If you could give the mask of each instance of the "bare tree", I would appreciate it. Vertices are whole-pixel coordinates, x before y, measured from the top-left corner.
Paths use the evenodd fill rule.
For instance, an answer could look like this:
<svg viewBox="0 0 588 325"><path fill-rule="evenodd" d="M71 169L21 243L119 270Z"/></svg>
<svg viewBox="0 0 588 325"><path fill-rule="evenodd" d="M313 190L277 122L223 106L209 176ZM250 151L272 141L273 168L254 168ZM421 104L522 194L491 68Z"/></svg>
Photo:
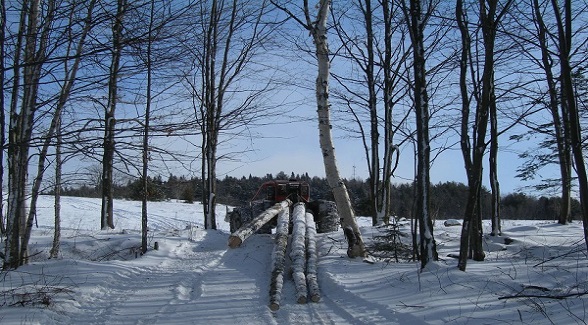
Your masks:
<svg viewBox="0 0 588 325"><path fill-rule="evenodd" d="M62 177L62 167L63 163L61 151L62 145L61 115L57 118L56 129L55 161L54 206L54 211L55 215L54 220L54 234L52 243L52 247L50 250L50 258L57 258L60 252L61 236L61 199Z"/></svg>
<svg viewBox="0 0 588 325"><path fill-rule="evenodd" d="M118 83L122 50L124 45L123 36L123 22L127 4L127 0L117 0L117 10L112 27L112 52L108 86L108 99L104 109L104 135L103 139L102 178L101 184L102 190L101 229L114 229L113 207L114 208L112 187L113 185L113 165L115 150L115 132L116 118L115 116L118 99Z"/></svg>
<svg viewBox="0 0 588 325"><path fill-rule="evenodd" d="M541 55L539 59L535 59L535 56L529 51L524 52L544 72L547 89L548 99L545 105L551 113L553 127L551 132L556 144L556 149L561 178L561 201L558 222L565 225L571 218L572 165L571 154L571 149L569 143L568 130L564 127L569 124L569 116L560 111L560 106L558 80L555 70L554 62L558 62L553 53L549 48L550 39L556 38L547 26L544 18L545 12L545 3L540 4L539 0L532 0L532 17L534 29L530 29L529 34L536 36L536 41L532 40L525 44L537 45L540 49ZM531 128L536 132L546 133L540 128ZM527 9L526 5L523 10Z"/></svg>
<svg viewBox="0 0 588 325"><path fill-rule="evenodd" d="M430 211L430 150L429 127L429 101L426 77L426 63L424 47L424 32L427 21L430 16L433 4L429 2L428 11L423 12L421 0L411 0L409 7L404 0L402 4L405 18L409 31L413 56L414 83L413 87L414 95L414 107L416 118L417 156L415 211L415 216L418 221L419 231L419 240L421 268L425 268L428 263L438 259L435 240L433 234L433 226Z"/></svg>
<svg viewBox="0 0 588 325"><path fill-rule="evenodd" d="M0 0L0 58L2 58L0 61L0 85L5 85L5 51L6 29L6 7L5 0ZM4 156L6 140L6 120L5 111L3 108L0 112L0 187L0 197L4 197ZM4 200L0 200L0 234L2 235L6 232L6 228L4 210ZM5 92L4 87L0 87L0 107L5 108Z"/></svg>
<svg viewBox="0 0 588 325"><path fill-rule="evenodd" d="M575 164L576 172L578 180L582 218L584 229L584 236L588 247L588 181L585 162L583 154L580 118L577 105L576 96L576 90L574 86L571 59L571 53L573 37L572 26L572 21L573 17L571 0L565 0L562 9L556 0L551 1L557 27L558 55L560 65L561 95L561 102L562 114L569 116L569 124L565 126L568 128L569 140Z"/></svg>
<svg viewBox="0 0 588 325"><path fill-rule="evenodd" d="M245 134L244 130L250 130L262 124L261 119L271 116L272 109L263 103L264 97L274 90L273 78L262 62L266 51L270 50L271 33L277 25L268 14L269 9L267 1L236 1L210 0L198 4L194 27L190 34L193 39L200 42L187 41L183 46L190 46L187 56L193 60L189 71L184 71L183 80L192 100L195 124L200 132L200 150L199 157L201 161L202 203L204 207L206 229L216 229L217 164L219 160L229 157L230 153L221 152L219 147L233 138L241 137Z"/></svg>
<svg viewBox="0 0 588 325"><path fill-rule="evenodd" d="M67 10L71 10L69 25L73 25L77 22L73 21L74 13L79 9L86 9L86 14L83 20L83 26L78 40L71 33L71 29L67 42L71 42L71 46L67 46L69 51L71 49L72 53L66 53L67 57L74 57L72 65L64 64L64 76L63 85L60 90L55 107L50 125L45 136L39 153L37 173L31 189L31 197L28 215L23 237L21 248L21 255L26 259L28 254L27 249L33 226L34 219L36 215L36 206L46 168L46 163L49 150L53 141L54 134L60 126L60 122L63 110L67 103L75 83L82 56L86 38L92 26L92 17L96 0L92 0L88 2L73 3Z"/></svg>
<svg viewBox="0 0 588 325"><path fill-rule="evenodd" d="M329 78L330 72L329 52L327 32L327 20L330 10L330 0L322 0L318 2L316 18L312 19L308 1L304 0L302 10L303 19L301 19L286 6L275 1L271 2L311 34L315 48L318 70L315 86L317 104L319 139L327 180L335 199L336 205L342 220L342 224L348 243L347 253L349 257L366 257L367 253L361 233L356 221L354 213L346 186L340 175L336 160L334 144L332 140L329 95Z"/></svg>
<svg viewBox="0 0 588 325"><path fill-rule="evenodd" d="M20 62L20 46L15 47L13 89L12 94L8 152L9 174L7 233L5 268L15 268L25 263L26 257L21 254L26 251L26 246L22 246L21 240L23 236L27 217L25 208L30 144L35 118L40 81L42 73L42 67L46 60L49 36L55 13L55 2L50 0L45 11L46 15L41 21L40 0L35 0L23 3L16 42L21 45L24 40L24 55L23 62ZM20 71L22 65L22 101L20 109L17 104L20 84Z"/></svg>
<svg viewBox="0 0 588 325"><path fill-rule="evenodd" d="M372 220L374 225L384 223L390 215L390 189L394 168L394 158L397 164L399 152L394 137L399 126L393 124L393 113L396 104L405 94L407 87L398 86L405 76L405 63L408 55L401 41L406 35L394 19L399 8L391 1L379 1L379 6L372 6L372 0L354 1L350 7L341 8L341 13L334 13L335 18L334 27L342 48L334 54L346 63L340 74L333 70L332 75L342 89L341 91L333 90L334 95L348 108L343 113L343 118L351 116L353 126L346 130L362 140L368 169L370 186L369 193L372 206ZM359 71L356 76L349 71ZM398 120L404 121L406 117Z"/></svg>
<svg viewBox="0 0 588 325"><path fill-rule="evenodd" d="M154 32L155 6L154 1L151 1L148 28L148 34L146 47L145 61L147 78L145 111L143 140L142 157L142 171L141 175L143 195L142 198L142 241L141 250L143 254L147 252L148 230L148 201L149 197L148 184L149 150L149 130L151 113L152 95L152 74L153 76L152 54L153 36Z"/></svg>
<svg viewBox="0 0 588 325"><path fill-rule="evenodd" d="M487 146L486 138L489 120L491 120L490 155L491 184L493 195L493 210L492 214L493 226L493 234L500 234L499 207L500 201L497 174L498 132L494 72L495 74L495 47L497 28L498 24L508 11L511 1L507 1L499 6L498 0L479 0L479 7L480 24L483 37L484 61L479 94L477 98L474 124L473 129L473 148L469 141L467 126L469 118L469 100L464 92L465 72L465 63L472 58L467 49L462 49L461 64L462 113L461 146L467 173L469 191L460 243L460 253L458 266L461 270L465 270L468 257L478 261L484 260L485 256L482 245L482 218L480 204L480 197L482 185L482 174L483 166L482 162ZM462 1L457 1L456 6L456 14L462 37L462 47L468 46L470 42L467 26L467 21L464 14Z"/></svg>

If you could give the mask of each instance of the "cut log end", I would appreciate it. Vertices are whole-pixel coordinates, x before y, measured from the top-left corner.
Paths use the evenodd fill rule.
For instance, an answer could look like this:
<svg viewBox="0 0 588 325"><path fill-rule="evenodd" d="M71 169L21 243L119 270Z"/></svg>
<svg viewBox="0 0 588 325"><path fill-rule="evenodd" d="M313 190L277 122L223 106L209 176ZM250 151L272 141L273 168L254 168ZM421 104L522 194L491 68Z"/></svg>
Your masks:
<svg viewBox="0 0 588 325"><path fill-rule="evenodd" d="M271 311L275 311L279 310L280 306L279 304L274 302L275 303L271 303L269 306L269 307Z"/></svg>
<svg viewBox="0 0 588 325"><path fill-rule="evenodd" d="M321 298L320 299L320 295L316 294L315 294L311 296L311 301L317 303L319 302Z"/></svg>
<svg viewBox="0 0 588 325"><path fill-rule="evenodd" d="M236 236L231 236L229 237L228 246L231 248L235 248L239 247L242 243L242 239Z"/></svg>
<svg viewBox="0 0 588 325"><path fill-rule="evenodd" d="M307 298L306 296L302 296L298 298L297 301L298 304L306 304L307 302Z"/></svg>

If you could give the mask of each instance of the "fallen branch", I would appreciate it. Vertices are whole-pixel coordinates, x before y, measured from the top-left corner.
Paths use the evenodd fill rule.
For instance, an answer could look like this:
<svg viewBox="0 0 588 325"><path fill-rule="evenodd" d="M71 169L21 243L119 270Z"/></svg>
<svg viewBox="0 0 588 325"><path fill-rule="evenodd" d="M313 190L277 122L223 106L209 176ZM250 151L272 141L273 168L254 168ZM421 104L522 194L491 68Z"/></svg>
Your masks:
<svg viewBox="0 0 588 325"><path fill-rule="evenodd" d="M576 293L572 293L560 295L551 295L529 294L519 294L508 296L504 296L497 298L500 300L508 299L527 298L543 298L561 300L571 297L579 297L588 294L588 292L580 292Z"/></svg>

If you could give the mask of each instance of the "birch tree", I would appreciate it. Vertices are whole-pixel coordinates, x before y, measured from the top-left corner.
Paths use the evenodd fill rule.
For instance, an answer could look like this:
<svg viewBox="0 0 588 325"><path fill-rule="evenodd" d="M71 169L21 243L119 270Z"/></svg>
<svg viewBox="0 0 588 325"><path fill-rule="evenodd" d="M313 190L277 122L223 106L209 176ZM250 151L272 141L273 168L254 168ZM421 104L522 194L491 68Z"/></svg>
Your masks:
<svg viewBox="0 0 588 325"><path fill-rule="evenodd" d="M93 23L92 19L96 0L92 0L88 2L84 1L71 4L68 24L73 25L77 23L74 19L76 11L83 12L85 8L85 14L79 37L74 37L70 29L66 41L71 44L67 49L72 53L66 53L66 56L74 58L72 64L64 63L64 74L63 85L59 92L49 127L44 137L43 143L40 149L37 165L37 173L33 182L31 190L31 197L28 215L23 237L22 250L21 255L26 259L28 254L27 250L33 226L34 219L37 211L36 206L46 168L46 163L49 150L53 143L54 135L60 127L60 123L62 112L68 101L75 83L83 54L86 38L91 28Z"/></svg>
<svg viewBox="0 0 588 325"><path fill-rule="evenodd" d="M42 74L42 67L46 60L50 32L55 12L54 0L47 4L46 16L41 17L41 4L39 0L22 3L22 8L16 40L14 62L12 95L10 111L10 118L8 152L9 180L8 199L7 234L4 268L15 268L25 263L27 257L22 255L26 248L21 241L23 236L27 219L26 208L29 154L32 134L35 121L40 81ZM22 65L22 97L19 94L21 71L20 70ZM23 62L21 62L21 47L23 43ZM18 104L18 98L22 98L20 108Z"/></svg>
<svg viewBox="0 0 588 325"><path fill-rule="evenodd" d="M315 86L317 105L319 140L327 181L334 196L337 207L348 242L348 248L347 253L350 258L367 256L364 242L353 211L348 191L344 182L340 175L336 160L334 144L332 138L332 130L329 96L329 74L330 69L328 40L327 33L327 20L330 10L330 0L319 0L316 17L312 18L308 1L304 0L302 9L304 18L302 20L288 8L275 1L271 2L283 11L310 33L314 44L318 70Z"/></svg>

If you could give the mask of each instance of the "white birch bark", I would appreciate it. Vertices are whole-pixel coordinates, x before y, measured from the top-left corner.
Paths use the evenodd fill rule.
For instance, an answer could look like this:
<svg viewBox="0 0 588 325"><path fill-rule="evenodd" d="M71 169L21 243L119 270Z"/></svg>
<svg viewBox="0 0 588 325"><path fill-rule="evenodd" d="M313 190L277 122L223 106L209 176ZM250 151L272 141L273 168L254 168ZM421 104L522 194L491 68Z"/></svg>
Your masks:
<svg viewBox="0 0 588 325"><path fill-rule="evenodd" d="M351 257L367 256L364 244L354 213L346 186L341 177L337 166L334 145L332 140L330 116L330 104L328 99L329 93L329 55L327 39L327 19L329 11L329 0L321 0L317 20L315 26L311 31L316 48L317 61L318 65L318 74L316 82L316 90L319 136L319 140L323 158L327 180L335 199L339 213L342 219L342 223L343 228L348 227L352 229L357 240L357 245L350 246L347 254ZM307 21L309 27L314 25L307 14Z"/></svg>
<svg viewBox="0 0 588 325"><path fill-rule="evenodd" d="M284 276L283 278L285 267L285 258L287 246L289 229L290 217L289 209L283 209L278 215L278 219L276 231L275 245L272 256L272 270L270 286L270 304L269 306L272 311L277 311L280 307L280 302L282 294Z"/></svg>
<svg viewBox="0 0 588 325"><path fill-rule="evenodd" d="M294 205L292 216L293 224L292 237L290 255L292 262L292 275L296 290L297 303L302 304L307 303L307 288L305 271L306 267L306 223L305 212L306 214L304 203L298 203Z"/></svg>
<svg viewBox="0 0 588 325"><path fill-rule="evenodd" d="M306 268L306 278L309 294L311 301L316 302L320 302L320 292L318 283L317 272L317 266L318 260L316 244L316 227L313 216L310 212L305 214L306 226L306 255L307 259Z"/></svg>
<svg viewBox="0 0 588 325"><path fill-rule="evenodd" d="M239 247L244 241L258 230L284 209L288 209L291 203L291 200L285 200L267 209L254 219L252 220L230 235L228 243L229 247L234 248Z"/></svg>

